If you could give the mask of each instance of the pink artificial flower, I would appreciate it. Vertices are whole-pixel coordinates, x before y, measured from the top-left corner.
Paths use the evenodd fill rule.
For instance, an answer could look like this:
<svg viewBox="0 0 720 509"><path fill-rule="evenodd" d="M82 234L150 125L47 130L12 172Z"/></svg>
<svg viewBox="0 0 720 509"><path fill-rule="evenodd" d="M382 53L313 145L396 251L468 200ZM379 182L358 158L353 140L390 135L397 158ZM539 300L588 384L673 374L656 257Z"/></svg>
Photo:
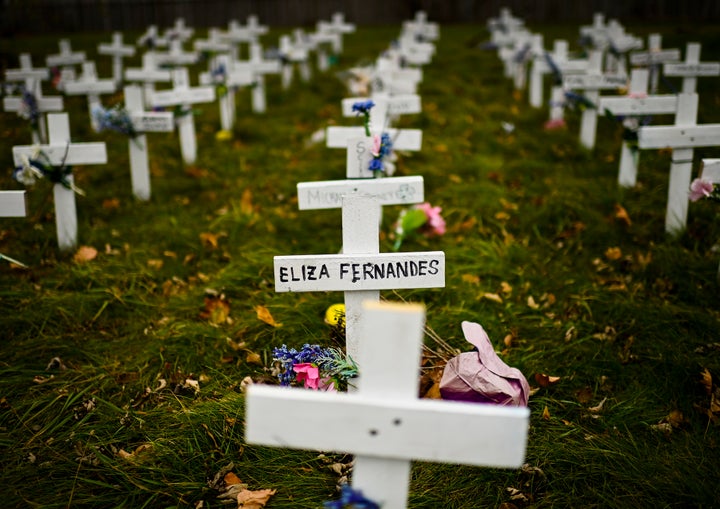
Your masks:
<svg viewBox="0 0 720 509"><path fill-rule="evenodd" d="M553 130L557 130L566 128L566 121L562 118L557 119L551 119L544 123L543 129L548 131Z"/></svg>
<svg viewBox="0 0 720 509"><path fill-rule="evenodd" d="M638 92L636 93L632 93L628 94L628 97L631 98L647 98L647 93L642 92Z"/></svg>
<svg viewBox="0 0 720 509"><path fill-rule="evenodd" d="M445 234L446 230L446 223L440 214L442 210L440 206L433 207L427 202L415 206L417 208L422 210L425 212L427 219L426 228L428 235L435 235L439 236Z"/></svg>
<svg viewBox="0 0 720 509"><path fill-rule="evenodd" d="M381 148L381 139L380 135L376 134L372 136L372 145L371 154L375 157L379 157Z"/></svg>
<svg viewBox="0 0 720 509"><path fill-rule="evenodd" d="M325 377L320 380L318 389L322 391L329 392L337 392L337 388L335 387L335 383L331 377Z"/></svg>
<svg viewBox="0 0 720 509"><path fill-rule="evenodd" d="M711 195L713 191L713 183L705 179L701 178L697 178L691 183L690 188L689 199L694 202Z"/></svg>
<svg viewBox="0 0 720 509"><path fill-rule="evenodd" d="M298 363L293 366L293 371L297 372L296 380L299 382L304 382L304 387L311 389L318 390L320 378L319 375L319 368L310 363Z"/></svg>

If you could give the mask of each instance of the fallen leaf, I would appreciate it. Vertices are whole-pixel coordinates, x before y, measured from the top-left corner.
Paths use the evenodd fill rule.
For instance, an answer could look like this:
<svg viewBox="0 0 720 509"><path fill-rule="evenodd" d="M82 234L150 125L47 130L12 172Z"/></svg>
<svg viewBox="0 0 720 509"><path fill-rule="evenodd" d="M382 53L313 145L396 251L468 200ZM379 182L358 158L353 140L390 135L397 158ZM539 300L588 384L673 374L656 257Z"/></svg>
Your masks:
<svg viewBox="0 0 720 509"><path fill-rule="evenodd" d="M258 365L263 366L264 364L260 355L254 352L248 351L246 355L246 363L250 364L254 364Z"/></svg>
<svg viewBox="0 0 720 509"><path fill-rule="evenodd" d="M276 489L263 489L261 490L244 490L237 494L238 509L260 509L264 507L272 496L276 493Z"/></svg>
<svg viewBox="0 0 720 509"><path fill-rule="evenodd" d="M577 391L576 396L578 400L581 404L585 404L590 402L593 396L593 389L587 386Z"/></svg>
<svg viewBox="0 0 720 509"><path fill-rule="evenodd" d="M607 400L606 396L600 403L595 406L587 408L590 413L599 413L602 409L604 405Z"/></svg>
<svg viewBox="0 0 720 509"><path fill-rule="evenodd" d="M527 304L530 308L535 310L539 308L539 305L537 304L532 296L528 296L527 300Z"/></svg>
<svg viewBox="0 0 720 509"><path fill-rule="evenodd" d="M505 346L509 348L513 345L515 337L512 333L505 335L503 342Z"/></svg>
<svg viewBox="0 0 720 509"><path fill-rule="evenodd" d="M615 219L629 227L632 223L632 222L625 208L619 204L615 204L614 209L615 207Z"/></svg>
<svg viewBox="0 0 720 509"><path fill-rule="evenodd" d="M252 193L250 188L246 188L243 192L240 203L240 208L242 213L247 215L251 215L254 211L252 200Z"/></svg>
<svg viewBox="0 0 720 509"><path fill-rule="evenodd" d="M199 315L201 319L206 319L213 325L221 325L227 323L229 319L230 309L230 301L222 294L218 295L206 295L204 298L204 309Z"/></svg>
<svg viewBox="0 0 720 509"><path fill-rule="evenodd" d="M712 375L706 367L701 374L701 383L705 389L707 394L710 395L712 394Z"/></svg>
<svg viewBox="0 0 720 509"><path fill-rule="evenodd" d="M98 250L93 247L89 246L81 246L72 258L77 263L82 263L90 261L96 258L98 254Z"/></svg>
<svg viewBox="0 0 720 509"><path fill-rule="evenodd" d="M137 460L140 455L145 452L152 449L152 444L142 444L137 447L130 453L129 453L123 449L118 450L117 456L124 460L128 461L132 461Z"/></svg>
<svg viewBox="0 0 720 509"><path fill-rule="evenodd" d="M506 295L510 295L512 292L512 286L508 283L504 281L500 283L501 288L501 292Z"/></svg>
<svg viewBox="0 0 720 509"><path fill-rule="evenodd" d="M199 236L204 246L216 249L218 246L218 235L213 233L205 232L199 235Z"/></svg>
<svg viewBox="0 0 720 509"><path fill-rule="evenodd" d="M260 305L256 305L254 309L256 310L257 318L265 323L274 327L280 327L283 325L275 321L268 309L264 306Z"/></svg>
<svg viewBox="0 0 720 509"><path fill-rule="evenodd" d="M610 247L605 251L604 255L606 259L613 261L620 259L622 256L622 252L620 248L618 247Z"/></svg>
<svg viewBox="0 0 720 509"><path fill-rule="evenodd" d="M152 268L153 269L158 270L162 268L165 262L161 259L149 259L147 262L148 267Z"/></svg>
<svg viewBox="0 0 720 509"><path fill-rule="evenodd" d="M542 387L547 387L556 384L562 378L557 376L550 376L546 374L540 373L536 373L534 376L536 382Z"/></svg>
<svg viewBox="0 0 720 509"><path fill-rule="evenodd" d="M226 485L230 486L231 485L238 484L242 483L241 479L234 473L232 472L228 472L223 478L224 481Z"/></svg>
<svg viewBox="0 0 720 509"><path fill-rule="evenodd" d="M481 298L485 299L490 300L497 303L502 304L503 301L501 297L496 293L492 293L486 292L486 293L482 294Z"/></svg>
<svg viewBox="0 0 720 509"><path fill-rule="evenodd" d="M499 220L502 221L508 220L510 217L510 216L507 212L503 211L498 211L500 212L495 213L494 217Z"/></svg>
<svg viewBox="0 0 720 509"><path fill-rule="evenodd" d="M549 410L547 406L545 406L542 413L542 419L544 420L548 420L551 418Z"/></svg>
<svg viewBox="0 0 720 509"><path fill-rule="evenodd" d="M467 283L474 284L479 284L480 280L479 276L472 274L463 274L462 277L462 281Z"/></svg>
<svg viewBox="0 0 720 509"><path fill-rule="evenodd" d="M120 206L120 200L117 198L109 198L102 201L102 207L107 210L114 210L119 208Z"/></svg>

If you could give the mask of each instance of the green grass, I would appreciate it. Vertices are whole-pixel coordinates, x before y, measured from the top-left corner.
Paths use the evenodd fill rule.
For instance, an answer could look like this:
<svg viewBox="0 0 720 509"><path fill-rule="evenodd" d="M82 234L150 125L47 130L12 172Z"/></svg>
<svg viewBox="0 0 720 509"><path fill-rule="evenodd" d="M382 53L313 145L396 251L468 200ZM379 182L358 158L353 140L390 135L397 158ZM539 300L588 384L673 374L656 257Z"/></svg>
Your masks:
<svg viewBox="0 0 720 509"><path fill-rule="evenodd" d="M99 249L97 259L81 264L56 249L51 189L45 181L29 191L29 219L3 219L0 225L0 251L29 265L28 271L0 264L0 479L5 507L175 507L221 507L209 480L228 463L250 489L277 488L268 508L314 508L333 497L337 476L316 452L279 450L244 444L242 378L268 379L267 370L247 357L256 352L267 366L274 345L331 344L333 333L321 320L327 306L343 298L338 294L275 294L271 258L276 255L338 252L341 240L339 211L297 211L295 183L344 177L344 152L305 144L312 133L331 122L348 125L354 121L339 117L343 88L332 72L282 92L277 76L268 78L268 114L252 115L247 90L238 94L238 120L231 142L216 141L217 106L204 104L196 120L200 156L194 169L183 166L174 134L149 134L153 197L147 204L131 197L126 141L116 134L91 133L83 98L66 98L74 141L107 141L110 164L76 169L76 181L88 194L78 198L79 243ZM536 372L559 376L560 382L533 393L526 468L518 471L417 463L412 474L410 507L496 508L505 502L521 507L715 507L720 470L718 425L706 417L710 399L700 381L703 369L720 378L718 254L713 247L720 235L716 206L710 203L691 204L688 229L675 239L663 232L669 155L643 151L637 188L622 191L616 183L620 135L617 126L600 119L597 148L592 153L578 147L578 115L569 114L567 132L543 132L547 111L532 111L525 98L514 98L496 55L476 47L487 35L481 26L444 27L435 61L424 70L422 114L401 119L400 125L424 129L423 152L401 156L399 174L424 176L428 201L441 206L450 231L442 238L408 240L403 250L444 250L447 258L447 288L385 292L387 298L425 302L428 324L454 347L467 350L459 324L463 319L482 323L506 362L521 369L535 387ZM347 38L339 70L376 56L398 32L395 27L365 29ZM0 189L21 189L11 178L11 146L30 142L27 127L12 114L0 113ZM666 47L682 46L691 39L703 42L703 60L720 60L717 26L661 27ZM12 68L18 51L32 51L36 65L57 47L55 36L0 41L0 56ZM720 94L714 80L699 80L701 123L720 122ZM208 288L229 299L231 321L217 325L200 316ZM576 40L576 27L531 27L547 36ZM106 34L73 37L73 46L91 53ZM653 428L677 410L683 421L667 435ZM257 319L254 306L266 306L282 327L272 327ZM388 232L399 208L385 208L382 230ZM614 219L617 204L627 209L631 224ZM187 377L200 381L200 393L181 388ZM717 149L696 150L696 157L720 157ZM52 358L60 357L67 370L47 368ZM97 61L101 75L109 75L109 59ZM217 236L217 247L200 238L205 232ZM607 248L620 248L618 260L606 257ZM516 131L505 134L500 122L513 122ZM482 297L489 292L502 295L501 303ZM651 28L627 27L643 37ZM141 446L133 461L121 457ZM382 237L382 250L390 250L392 240ZM510 348L502 343L508 333L515 337Z"/></svg>

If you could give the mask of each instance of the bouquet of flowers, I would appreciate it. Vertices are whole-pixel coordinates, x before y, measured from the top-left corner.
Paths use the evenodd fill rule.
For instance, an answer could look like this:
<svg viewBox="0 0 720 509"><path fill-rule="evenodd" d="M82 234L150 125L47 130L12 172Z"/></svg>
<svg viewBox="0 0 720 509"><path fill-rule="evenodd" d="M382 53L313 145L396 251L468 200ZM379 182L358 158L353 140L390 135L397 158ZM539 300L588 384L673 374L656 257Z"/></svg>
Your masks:
<svg viewBox="0 0 720 509"><path fill-rule="evenodd" d="M286 386L302 383L305 388L332 392L346 387L349 380L357 375L359 369L352 359L336 348L324 348L317 345L304 344L299 351L294 348L288 349L284 343L281 347L273 349L273 359L277 375L281 385Z"/></svg>

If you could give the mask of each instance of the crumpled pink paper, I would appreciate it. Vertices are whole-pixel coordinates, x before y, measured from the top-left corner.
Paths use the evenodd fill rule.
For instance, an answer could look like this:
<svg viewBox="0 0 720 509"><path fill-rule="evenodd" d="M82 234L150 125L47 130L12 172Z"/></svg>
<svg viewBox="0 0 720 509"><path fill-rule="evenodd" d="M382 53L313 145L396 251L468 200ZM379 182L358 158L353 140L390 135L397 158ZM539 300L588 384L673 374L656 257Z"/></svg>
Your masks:
<svg viewBox="0 0 720 509"><path fill-rule="evenodd" d="M496 354L487 334L480 324L464 321L462 327L466 340L475 346L478 351L465 352L451 359L445 367L440 384L440 391L442 399L486 403L513 406L527 406L529 395L529 385L523 374L516 368L509 367Z"/></svg>

